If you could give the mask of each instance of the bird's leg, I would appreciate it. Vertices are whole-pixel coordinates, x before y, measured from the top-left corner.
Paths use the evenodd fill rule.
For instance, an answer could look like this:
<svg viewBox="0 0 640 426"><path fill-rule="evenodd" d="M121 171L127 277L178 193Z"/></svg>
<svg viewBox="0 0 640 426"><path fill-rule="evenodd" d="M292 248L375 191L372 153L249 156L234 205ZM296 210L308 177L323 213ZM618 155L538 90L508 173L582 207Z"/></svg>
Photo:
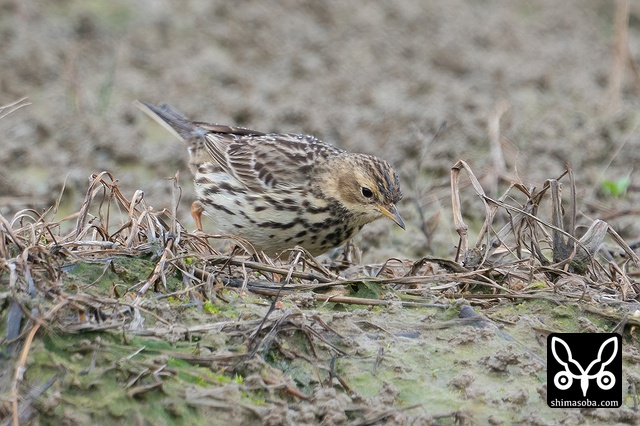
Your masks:
<svg viewBox="0 0 640 426"><path fill-rule="evenodd" d="M203 206L202 205L199 201L196 201L192 203L191 209L191 213L196 225L196 230L201 231L203 230L201 217L204 210Z"/></svg>

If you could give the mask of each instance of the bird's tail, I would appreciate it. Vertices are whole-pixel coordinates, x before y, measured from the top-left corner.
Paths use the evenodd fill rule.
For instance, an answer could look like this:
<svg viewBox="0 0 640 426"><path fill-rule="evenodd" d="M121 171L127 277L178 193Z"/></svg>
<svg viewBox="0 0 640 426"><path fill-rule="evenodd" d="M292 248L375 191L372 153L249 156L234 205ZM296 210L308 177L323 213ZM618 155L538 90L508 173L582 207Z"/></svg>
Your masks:
<svg viewBox="0 0 640 426"><path fill-rule="evenodd" d="M149 116L162 125L179 139L186 141L194 137L201 136L199 128L169 104L163 103L156 105L144 101L138 100L135 105L149 115Z"/></svg>

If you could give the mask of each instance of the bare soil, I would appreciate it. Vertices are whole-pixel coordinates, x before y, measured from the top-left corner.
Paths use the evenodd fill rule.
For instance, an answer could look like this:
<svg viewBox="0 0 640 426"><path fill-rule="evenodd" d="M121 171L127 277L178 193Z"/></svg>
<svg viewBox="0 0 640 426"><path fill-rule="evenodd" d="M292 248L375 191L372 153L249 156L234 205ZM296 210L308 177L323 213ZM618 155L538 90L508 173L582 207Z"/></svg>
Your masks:
<svg viewBox="0 0 640 426"><path fill-rule="evenodd" d="M626 328L624 407L618 410L552 410L546 406L545 335L552 331L609 331L638 307L635 269L625 270L625 280L598 281L607 274L591 271L559 292L549 274L508 279L509 291L544 291L544 298L491 298L476 293L505 293L501 290L464 286L463 276L451 276L448 288L442 261L429 260L432 270L408 271L424 255L454 259L459 242L451 207L450 172L459 158L468 162L489 197L500 197L513 182L532 192L570 168L576 185L577 238L597 219L605 220L630 245L640 240L640 185L634 171L640 157L640 80L635 62L640 61L640 2L630 2L627 38L629 59L617 67L615 2L601 0L431 1L192 1L187 2L67 0L49 2L0 0L0 106L27 96L29 104L0 119L0 216L9 220L26 208L41 212L56 204L55 219L73 229L92 175L107 170L117 178L120 191L130 200L139 189L155 212L172 208L176 193L173 178L178 171L182 197L175 216L187 229L195 228L188 212L193 196L185 148L133 106L134 99L170 103L194 119L241 125L264 131L310 133L341 148L380 155L398 168L405 196L399 207L408 229L404 232L385 220L368 225L354 242L359 249L344 277L368 277L342 291L350 297L386 301L382 306L327 302L315 291L291 291L271 313L272 296L230 287L219 294L207 286L210 305L180 292L186 278L173 270L168 285L144 296L145 327L73 329L69 317L39 331L30 349L21 402L34 412L22 414L34 424L140 423L167 424L253 422L257 424L448 424L452 423L601 424L637 423L638 327L630 322ZM151 276L163 251L146 248L130 253L118 245L118 257L97 259L97 270L63 261L62 295L82 307L89 302L78 294L121 301L131 286ZM33 309L38 304L9 272L21 255L0 245L0 253L14 255L0 260L0 329L4 338L14 301ZM474 243L487 212L468 179L462 178L461 211ZM11 418L14 370L8 366L0 374L0 417ZM250 362L240 367L229 360L252 349L250 337L255 331L263 343ZM467 323L456 317L469 300L485 322ZM432 273L440 278L408 287L400 278ZM401 259L382 275L391 281L381 283L370 277L389 259ZM267 316L269 327L289 326L276 339L257 326ZM252 271L251 279L278 282L282 277ZM551 222L551 202L540 204L540 219ZM608 236L604 243L621 263L620 247ZM503 225L511 219L505 209L496 218ZM20 342L34 325L24 320ZM574 297L584 283L589 298ZM133 253L143 261L142 265L127 263ZM32 242L51 251L51 240ZM30 394L55 377L43 393ZM29 234L17 219L12 229ZM522 205L512 191L505 200ZM570 200L566 176L563 200ZM620 303L604 307L609 296ZM419 298L413 307L405 295Z"/></svg>

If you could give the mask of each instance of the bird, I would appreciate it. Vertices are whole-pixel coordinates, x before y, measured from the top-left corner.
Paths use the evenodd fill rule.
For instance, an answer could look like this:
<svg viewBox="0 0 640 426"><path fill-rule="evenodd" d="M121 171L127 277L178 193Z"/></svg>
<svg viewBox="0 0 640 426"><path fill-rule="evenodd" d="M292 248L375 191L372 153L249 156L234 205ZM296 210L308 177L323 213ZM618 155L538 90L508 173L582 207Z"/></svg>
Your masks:
<svg viewBox="0 0 640 426"><path fill-rule="evenodd" d="M368 223L386 217L405 230L405 224L396 206L402 195L398 174L388 162L373 155L347 152L310 135L290 133L269 133L251 130L247 128L189 120L173 107L165 103L155 105L144 101L138 101L137 106L165 127L188 146L190 168L193 173L197 200L192 205L191 212L198 230L202 230L201 216L203 212L212 218L220 234L239 236L251 243L255 250L274 255L299 245L315 256L340 246L355 235Z"/></svg>

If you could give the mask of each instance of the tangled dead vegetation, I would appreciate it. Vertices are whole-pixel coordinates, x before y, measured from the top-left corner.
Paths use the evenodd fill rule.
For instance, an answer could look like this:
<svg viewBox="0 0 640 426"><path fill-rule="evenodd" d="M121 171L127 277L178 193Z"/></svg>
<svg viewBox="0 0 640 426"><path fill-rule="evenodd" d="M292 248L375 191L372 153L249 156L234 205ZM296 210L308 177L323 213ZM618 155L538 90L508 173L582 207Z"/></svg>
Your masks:
<svg viewBox="0 0 640 426"><path fill-rule="evenodd" d="M558 179L549 179L541 190L514 181L499 199L488 197L467 163L459 162L452 168L452 195L455 224L461 240L454 260L425 257L416 261L392 259L378 265L362 265L352 244L322 262L297 247L274 260L253 250L249 242L228 236L188 232L175 218L181 190L175 177L172 209L156 210L147 204L141 190L128 197L121 192L114 176L106 171L92 176L80 211L68 217L56 220L57 204L46 211L22 210L10 218L0 217L0 301L4 331L2 356L13 361L12 373L3 380L5 392L0 412L17 424L47 410L45 402L36 403L60 377L58 373L27 384L24 379L31 347L40 336L115 331L125 342L133 336L158 338L170 342L193 341L200 334L214 331L240 343L232 350L225 348L187 353L167 348L153 352L155 357L170 357L234 377L252 378L238 383L224 383L225 397L190 388L192 406L229 406L224 400L231 394L255 390L286 395L291 399L308 400L313 397L288 377L282 364L273 361L274 352L288 360L301 359L322 370L323 388L353 392L350 384L334 368L335 359L349 355L348 342L318 313L305 313L305 306L330 303L335 304L392 307L449 307L454 299L465 299L471 304L486 308L503 300L552 299L557 303L580 301L622 327L640 325L640 319L629 314L637 304L640 288L635 279L639 259L632 249L604 221L596 220L580 235L577 223L575 188L570 169ZM131 398L165 387L165 381L180 374L160 358L151 363L134 361L138 352L112 358L113 366L128 378L118 383ZM181 301L181 308L215 309L215 303L227 303L229 298L251 299L247 292L267 297L253 303L268 306L266 314L227 319L223 321L191 323L185 318L166 315L164 301ZM469 243L468 228L463 219L460 181L463 170L467 173L473 189L485 207L485 218L474 246ZM372 402L359 401L364 410L359 419L392 417L401 412L387 405L382 411ZM87 371L95 367L96 354L107 349L105 340L82 343L93 357ZM566 216L562 202L560 180L568 176L571 200ZM145 259L147 274L134 275L124 259ZM233 409L265 419L266 410L242 403ZM91 281L73 274L88 264L101 271ZM304 353L285 342L293 331L303 337ZM540 218L539 209L546 204L552 216L550 223ZM213 247L226 240L233 249L225 253ZM615 315L601 307L623 307ZM288 309L282 300L294 301ZM123 278L106 280L107 275ZM327 366L319 359L331 360Z"/></svg>

